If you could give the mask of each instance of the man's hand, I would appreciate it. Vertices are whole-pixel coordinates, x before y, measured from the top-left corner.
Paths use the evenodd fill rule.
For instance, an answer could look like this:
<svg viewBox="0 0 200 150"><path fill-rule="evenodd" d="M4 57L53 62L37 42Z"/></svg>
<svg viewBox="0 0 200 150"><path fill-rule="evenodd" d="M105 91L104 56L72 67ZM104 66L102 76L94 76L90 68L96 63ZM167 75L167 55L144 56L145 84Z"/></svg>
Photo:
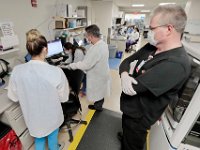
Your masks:
<svg viewBox="0 0 200 150"><path fill-rule="evenodd" d="M122 91L126 94L132 96L137 94L135 90L133 88L132 84L137 84L137 81L133 78L129 76L127 72L123 72L121 75L121 79Z"/></svg>
<svg viewBox="0 0 200 150"><path fill-rule="evenodd" d="M60 62L61 67L63 65L68 65L69 63L64 62Z"/></svg>
<svg viewBox="0 0 200 150"><path fill-rule="evenodd" d="M64 69L68 69L71 70L71 69L70 65L60 65L58 66Z"/></svg>
<svg viewBox="0 0 200 150"><path fill-rule="evenodd" d="M70 63L69 66L72 70L76 70L77 68L77 63Z"/></svg>

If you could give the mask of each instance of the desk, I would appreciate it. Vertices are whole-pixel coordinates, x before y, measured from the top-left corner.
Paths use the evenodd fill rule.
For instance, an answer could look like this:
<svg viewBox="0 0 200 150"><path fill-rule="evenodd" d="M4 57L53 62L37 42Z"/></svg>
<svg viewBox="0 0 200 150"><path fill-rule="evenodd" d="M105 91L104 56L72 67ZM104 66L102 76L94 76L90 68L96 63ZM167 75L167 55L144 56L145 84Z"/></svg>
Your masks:
<svg viewBox="0 0 200 150"><path fill-rule="evenodd" d="M0 88L0 117L1 121L7 124L9 124L16 133L20 139L21 143L22 141L23 149L29 149L29 147L33 144L34 140L34 138L30 136L29 132L25 124L21 110L18 103L16 103L10 100L7 95L7 90L3 88L5 88L8 84L9 78L7 75L4 79L6 84L1 87Z"/></svg>
<svg viewBox="0 0 200 150"><path fill-rule="evenodd" d="M1 94L0 95L0 115L2 113L8 108L15 103L10 100L9 99L7 95L7 91L5 92Z"/></svg>
<svg viewBox="0 0 200 150"><path fill-rule="evenodd" d="M121 51L125 51L126 45L126 38L125 37L121 37L119 38L111 38L111 42L110 43L117 46L117 50Z"/></svg>
<svg viewBox="0 0 200 150"><path fill-rule="evenodd" d="M2 113L8 108L15 103L9 99L7 95L7 90L3 89L8 85L8 80L9 80L8 76L4 78L5 82L5 86L4 84L1 88L0 86L0 115Z"/></svg>

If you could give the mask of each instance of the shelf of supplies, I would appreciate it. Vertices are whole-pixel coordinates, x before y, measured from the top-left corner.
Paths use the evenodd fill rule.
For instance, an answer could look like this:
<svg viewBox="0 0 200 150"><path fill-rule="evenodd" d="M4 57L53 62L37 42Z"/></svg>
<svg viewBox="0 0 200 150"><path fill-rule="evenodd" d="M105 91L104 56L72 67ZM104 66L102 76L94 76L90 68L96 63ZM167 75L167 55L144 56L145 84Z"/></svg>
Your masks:
<svg viewBox="0 0 200 150"><path fill-rule="evenodd" d="M12 52L19 51L19 48L14 48L4 51L0 51L0 55L2 55L7 54Z"/></svg>
<svg viewBox="0 0 200 150"><path fill-rule="evenodd" d="M66 19L86 19L86 17L63 17Z"/></svg>
<svg viewBox="0 0 200 150"><path fill-rule="evenodd" d="M85 26L76 26L78 27L71 28L67 28L55 29L56 30L73 30L83 28L85 28Z"/></svg>
<svg viewBox="0 0 200 150"><path fill-rule="evenodd" d="M55 19L57 18L58 19L86 19L86 17L64 17L56 16L54 17L52 18Z"/></svg>

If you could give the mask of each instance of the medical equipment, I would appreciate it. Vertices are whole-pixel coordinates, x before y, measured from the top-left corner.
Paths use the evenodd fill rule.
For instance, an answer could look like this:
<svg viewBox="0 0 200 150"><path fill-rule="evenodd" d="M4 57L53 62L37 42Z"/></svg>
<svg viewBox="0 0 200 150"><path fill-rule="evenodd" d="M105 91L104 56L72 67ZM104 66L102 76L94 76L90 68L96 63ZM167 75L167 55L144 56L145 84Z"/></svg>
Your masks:
<svg viewBox="0 0 200 150"><path fill-rule="evenodd" d="M0 80L0 86L4 84L6 82L2 79L8 74L8 67L9 63L6 61L2 59L0 59L0 78L1 82Z"/></svg>
<svg viewBox="0 0 200 150"><path fill-rule="evenodd" d="M0 22L0 44L1 48L0 50L3 51L12 50L14 47L19 45L19 40L17 35L15 35L13 28L13 23L11 22Z"/></svg>
<svg viewBox="0 0 200 150"><path fill-rule="evenodd" d="M196 43L189 45L184 40L183 44L191 58L192 68L190 76L187 82L181 92L178 99L169 105L165 112L163 114L159 122L153 125L150 132L150 149L156 150L160 150L160 148L167 150L175 149L180 150L199 150L200 146L200 111L199 107L200 97L200 58L200 54L195 47Z"/></svg>

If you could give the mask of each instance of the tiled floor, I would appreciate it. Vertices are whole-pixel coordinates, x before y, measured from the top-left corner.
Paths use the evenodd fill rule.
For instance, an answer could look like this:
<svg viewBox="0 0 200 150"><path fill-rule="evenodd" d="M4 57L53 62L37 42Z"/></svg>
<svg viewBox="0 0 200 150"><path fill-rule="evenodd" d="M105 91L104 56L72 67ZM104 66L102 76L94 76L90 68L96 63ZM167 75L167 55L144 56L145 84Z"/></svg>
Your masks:
<svg viewBox="0 0 200 150"><path fill-rule="evenodd" d="M121 87L120 78L118 72L118 70L111 70L112 83L111 90L111 94L110 96L105 98L105 102L103 106L105 108L113 111L120 112L120 101ZM69 137L67 131L62 130L59 134L59 142L61 143L65 143L63 150L67 150L70 144L69 139ZM91 103L87 101L86 97L80 97L80 99L82 107L82 118L84 119L88 112L88 110L87 106ZM143 45L147 42L146 41L142 39L139 40L141 41L137 44L136 49L138 49ZM80 126L75 126L73 129L73 135L75 136L76 133ZM133 53L133 52L129 53L124 53L123 56L122 60ZM30 149L30 150L34 150L34 144Z"/></svg>

